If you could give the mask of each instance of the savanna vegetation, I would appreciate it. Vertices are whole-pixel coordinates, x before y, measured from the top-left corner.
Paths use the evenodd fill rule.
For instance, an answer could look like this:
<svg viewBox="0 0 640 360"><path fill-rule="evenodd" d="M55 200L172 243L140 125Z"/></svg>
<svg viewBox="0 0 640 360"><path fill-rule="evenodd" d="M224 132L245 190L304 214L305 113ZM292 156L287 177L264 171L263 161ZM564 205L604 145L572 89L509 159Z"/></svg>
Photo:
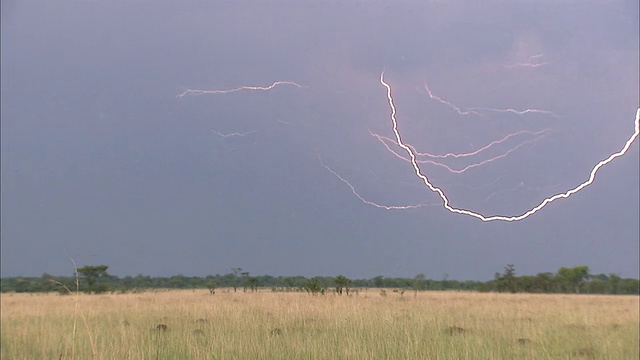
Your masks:
<svg viewBox="0 0 640 360"><path fill-rule="evenodd" d="M193 277L178 275L167 277L154 277L141 275L121 277L108 275L106 264L96 266L85 266L78 269L80 291L91 293L144 291L154 289L208 289L213 293L220 287L231 288L235 291L255 291L259 288L266 288L275 291L298 291L322 294L328 291L348 294L350 289L389 288L401 291L413 291L428 290L436 291L456 290L490 292L533 293L568 293L640 295L640 280L630 278L622 278L615 274L591 274L588 266L562 267L556 273L544 272L533 276L529 275L517 276L514 265L507 265L502 273L496 273L493 279L487 282L450 280L446 275L440 280L429 279L423 274L419 274L412 278L388 278L380 276L369 279L349 279L342 275L332 277L272 276L268 275L254 276L240 268L234 268L228 274L202 277ZM75 276L57 277L45 273L40 277L6 277L1 279L0 292L60 292L64 294L69 292L61 285L71 288L76 288Z"/></svg>
<svg viewBox="0 0 640 360"><path fill-rule="evenodd" d="M51 293L1 293L1 359L617 359L637 359L639 354L639 296L624 296L561 294L527 294L431 291L408 291L370 288L347 292L343 284L343 296L336 291L325 291L325 296L313 296L303 292L277 292L261 289L234 292L233 287L217 289L213 296L209 290L159 290L134 293L74 294L67 296Z"/></svg>
<svg viewBox="0 0 640 360"><path fill-rule="evenodd" d="M142 276L119 278L108 273L108 265L79 267L73 277L56 277L46 274L38 278L16 277L2 279L1 310L2 328L1 359L381 359L637 359L639 354L640 322L638 280L621 278L617 275L591 274L586 266L562 267L555 273L542 273L535 276L517 276L514 265L508 265L490 281L484 282L427 279L423 273L411 278L387 278L380 276L365 280L353 280L341 275L334 277L288 277L254 276L238 267L228 274L199 277L174 276L170 278Z"/></svg>

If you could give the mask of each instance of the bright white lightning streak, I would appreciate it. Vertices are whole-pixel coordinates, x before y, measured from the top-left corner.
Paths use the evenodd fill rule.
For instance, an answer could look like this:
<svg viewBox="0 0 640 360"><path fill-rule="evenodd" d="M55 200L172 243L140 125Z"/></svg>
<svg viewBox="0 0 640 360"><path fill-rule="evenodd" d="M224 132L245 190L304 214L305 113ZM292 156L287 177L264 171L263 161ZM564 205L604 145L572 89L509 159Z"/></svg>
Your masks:
<svg viewBox="0 0 640 360"><path fill-rule="evenodd" d="M538 113L551 115L558 118L558 115L551 111L538 109L527 109L523 110L509 109L503 109L489 108L477 107L469 108L465 110L442 98L434 94L430 89L426 81L424 85L427 92L430 98L439 102L453 109L460 115L473 115L482 116L481 112L492 112L507 113L511 113L522 116L531 113Z"/></svg>
<svg viewBox="0 0 640 360"><path fill-rule="evenodd" d="M468 170L472 169L497 160L505 157L527 144L536 142L544 137L544 134L533 139L525 141L501 154L496 156L489 159L484 160L480 162L468 165L460 170L456 170L445 164L441 163L431 160L417 160L417 163L428 163L437 166L443 167L449 171L453 173L459 174L463 173ZM384 141L383 138L388 138L373 134L378 140L382 142L385 147L395 156L405 161L409 162L411 160L399 154L394 150L389 147ZM416 155L423 155L423 154L416 152L415 148L411 145L407 144ZM391 139L388 140L394 142L397 146L397 143Z"/></svg>
<svg viewBox="0 0 640 360"><path fill-rule="evenodd" d="M387 210L401 210L414 209L424 207L428 205L413 205L395 206L391 206L381 205L371 201L365 199L356 191L354 186L332 169L328 166L319 158L321 165L349 187L354 195L364 203L375 207Z"/></svg>
<svg viewBox="0 0 640 360"><path fill-rule="evenodd" d="M444 167L451 172L458 174L462 173L470 169L484 165L505 157L511 153L517 150L524 145L536 142L545 136L539 136L539 137L526 141L518 145L502 154L492 158L484 160L480 162L469 165L459 170L455 170L446 165L442 164L429 160L422 160L417 162L426 163L432 163L435 165L443 166Z"/></svg>
<svg viewBox="0 0 640 360"><path fill-rule="evenodd" d="M551 115L555 117L559 117L558 115L551 111L538 109L527 109L523 110L509 109L503 109L485 108L476 107L468 109L471 110L475 110L493 112L509 113L513 113L521 116L530 113L539 113L544 114Z"/></svg>
<svg viewBox="0 0 640 360"><path fill-rule="evenodd" d="M440 97L433 94L425 80L424 86L430 98L448 106L453 109L460 115L469 115L471 114L476 115L480 115L481 114L477 112L470 109L469 111L463 110L452 103Z"/></svg>
<svg viewBox="0 0 640 360"><path fill-rule="evenodd" d="M614 160L616 158L624 155L638 137L640 133L640 108L638 108L635 121L635 130L631 137L628 139L622 149L596 164L592 169L588 180L565 192L554 195L545 199L539 204L531 209L520 215L514 216L486 216L469 210L456 208L451 206L443 190L433 185L426 176L421 171L414 153L412 149L403 142L399 131L396 116L396 110L391 92L391 88L384 80L384 72L381 72L380 83L386 88L389 105L391 109L391 113L392 129L398 144L409 155L412 166L416 174L431 191L438 193L443 202L443 207L453 213L461 214L471 216L486 222L499 220L511 222L522 220L534 214L548 204L560 198L567 198L593 183L597 172L600 168Z"/></svg>
<svg viewBox="0 0 640 360"><path fill-rule="evenodd" d="M523 134L540 135L550 131L549 129L545 129L540 131L535 132L526 130L522 130L514 133L511 133L499 140L492 141L492 142L474 151L467 153L457 153L437 154L423 153L415 151L416 155L428 157L433 158L446 158L450 157L457 158L467 157L479 154L481 152L487 150L493 146L501 143L507 140L512 137ZM369 130L370 135L374 136L380 141L384 143L384 140L389 140L387 141L394 142L397 146L397 143L391 138L374 133Z"/></svg>
<svg viewBox="0 0 640 360"><path fill-rule="evenodd" d="M471 156L478 154L483 151L488 149L493 146L501 143L505 141L514 136L521 135L521 134L540 135L546 133L550 129L546 129L539 131L535 132L524 130L513 133L507 134L503 139L493 141L487 145L478 149L478 150L468 153L457 154L449 153L442 155L435 155L427 153L416 153L421 156L425 156L433 158L441 158L452 157L457 158Z"/></svg>
<svg viewBox="0 0 640 360"><path fill-rule="evenodd" d="M217 94L224 94L236 92L246 90L260 90L265 91L270 90L280 85L290 85L295 86L299 88L305 88L303 86L291 81L277 81L272 84L268 86L244 86L232 89L222 90L206 90L188 89L181 93L176 96L181 99L183 97L187 95L194 95Z"/></svg>

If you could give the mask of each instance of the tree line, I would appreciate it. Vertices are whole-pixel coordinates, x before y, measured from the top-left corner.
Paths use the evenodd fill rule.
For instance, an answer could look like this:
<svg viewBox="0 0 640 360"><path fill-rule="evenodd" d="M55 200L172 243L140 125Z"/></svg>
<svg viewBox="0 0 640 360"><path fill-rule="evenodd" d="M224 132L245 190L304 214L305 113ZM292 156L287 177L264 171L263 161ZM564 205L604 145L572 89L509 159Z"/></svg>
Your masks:
<svg viewBox="0 0 640 360"><path fill-rule="evenodd" d="M503 273L496 273L493 280L484 283L476 289L482 291L540 293L575 293L598 294L640 294L640 280L631 278L622 278L616 274L591 274L588 266L562 267L555 273L548 272L540 273L534 276L516 276L514 265L510 264L504 268Z"/></svg>
<svg viewBox="0 0 640 360"><path fill-rule="evenodd" d="M449 280L446 275L440 280L427 279L424 274L419 274L412 278L389 278L382 276L377 276L370 279L350 279L342 275L334 277L273 276L269 275L254 276L240 268L235 268L226 274L211 275L203 277L177 275L169 277L154 277L143 275L120 277L109 275L107 265L87 266L77 269L77 274L65 277L57 277L47 274L37 277L3 277L0 282L0 292L57 292L67 294L77 290L90 293L146 291L156 289L207 289L213 294L222 287L229 291L240 291L249 292L264 288L274 291L300 291L312 294L323 294L330 292L349 295L350 291L356 292L364 288L390 288L397 292L430 290L435 291L454 290L467 291L524 293L573 293L596 294L621 294L636 295L640 294L640 280L630 278L622 278L615 274L591 274L587 266L561 267L556 273L546 272L531 276L527 275L517 276L514 265L508 264L502 273L496 273L493 279L486 282Z"/></svg>

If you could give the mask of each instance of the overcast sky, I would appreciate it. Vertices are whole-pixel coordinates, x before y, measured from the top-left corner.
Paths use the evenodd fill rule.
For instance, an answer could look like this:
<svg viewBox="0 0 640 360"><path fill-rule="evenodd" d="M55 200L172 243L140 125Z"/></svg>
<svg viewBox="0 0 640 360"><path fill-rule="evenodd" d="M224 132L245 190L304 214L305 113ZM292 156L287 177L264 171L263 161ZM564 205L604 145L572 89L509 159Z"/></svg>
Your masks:
<svg viewBox="0 0 640 360"><path fill-rule="evenodd" d="M2 1L1 37L2 276L73 273L70 255L80 266L106 264L113 275L210 275L240 267L256 275L344 275L354 278L413 276L422 272L429 278L489 280L507 264L514 264L519 275L558 270L562 266L588 265L593 272L639 277L639 149L637 140L626 154L600 169L594 183L569 198L554 202L519 222L487 222L445 210L440 197L422 184L409 163L393 154L373 134L393 138L387 93L380 81L381 72L393 90L399 132L418 152L466 154L517 133L472 157L430 159L457 170L505 155L457 174L432 163L421 163L421 171L449 197L452 206L488 215L520 215L555 193L564 192L587 180L593 165L622 148L632 134L639 101L639 1L287 1ZM266 87L277 81L294 81L268 89L176 96L189 89L225 90L248 86ZM422 205L409 210L386 210L365 202L388 206ZM544 110L522 114L487 109ZM387 140L389 148L406 157L401 148Z"/></svg>

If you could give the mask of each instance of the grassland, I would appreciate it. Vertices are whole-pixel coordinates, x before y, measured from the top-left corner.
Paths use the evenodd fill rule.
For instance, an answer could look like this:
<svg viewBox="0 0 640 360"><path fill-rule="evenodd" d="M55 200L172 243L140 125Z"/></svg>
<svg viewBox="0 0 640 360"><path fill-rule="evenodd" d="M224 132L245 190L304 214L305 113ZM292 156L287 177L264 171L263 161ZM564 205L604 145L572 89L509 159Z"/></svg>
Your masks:
<svg viewBox="0 0 640 360"><path fill-rule="evenodd" d="M379 290L371 289L357 295L345 296L263 292L251 293L219 291L214 296L205 291L165 291L128 294L86 295L30 294L2 294L1 309L2 326L1 359L342 359L639 359L639 296L492 294L447 292L397 293L389 292L383 297Z"/></svg>

